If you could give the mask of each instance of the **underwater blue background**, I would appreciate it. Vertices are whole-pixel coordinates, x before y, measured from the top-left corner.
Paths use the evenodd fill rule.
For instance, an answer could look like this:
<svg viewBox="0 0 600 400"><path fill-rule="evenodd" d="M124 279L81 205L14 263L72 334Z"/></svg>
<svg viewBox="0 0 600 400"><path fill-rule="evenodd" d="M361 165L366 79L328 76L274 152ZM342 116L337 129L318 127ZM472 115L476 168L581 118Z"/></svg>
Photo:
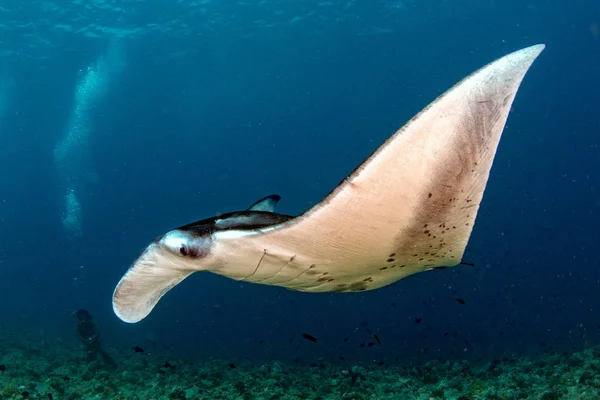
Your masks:
<svg viewBox="0 0 600 400"><path fill-rule="evenodd" d="M486 359L547 350L567 351L600 341L600 3L590 0L552 1L378 1L131 1L52 2L0 0L0 327L57 343L75 341L71 311L87 307L100 323L105 343L128 352L136 344L149 350L189 356L280 360L401 363L431 359ZM122 323L112 312L111 295L118 280L149 241L172 228L220 213L242 209L269 193L283 195L277 212L297 215L316 203L400 126L465 75L507 53L540 42L549 44L524 80L507 123L465 259L475 265L415 275L383 289L357 294L301 294L274 287L240 283L207 273L195 274L165 296L148 319L134 325ZM69 193L76 193L79 206L73 226L64 224ZM369 330L381 337L381 346L360 348L359 344L373 340ZM319 338L316 344L301 338L303 331ZM56 156L61 144L67 148L64 158Z"/></svg>

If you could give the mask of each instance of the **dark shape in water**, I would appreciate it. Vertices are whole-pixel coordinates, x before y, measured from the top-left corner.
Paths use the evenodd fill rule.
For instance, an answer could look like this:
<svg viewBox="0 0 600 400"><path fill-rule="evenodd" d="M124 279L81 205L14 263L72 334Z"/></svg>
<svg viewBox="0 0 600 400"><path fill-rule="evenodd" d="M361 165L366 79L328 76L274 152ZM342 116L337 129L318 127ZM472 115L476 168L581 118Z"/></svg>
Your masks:
<svg viewBox="0 0 600 400"><path fill-rule="evenodd" d="M373 334L373 336L377 342L378 345L382 344L381 343L380 339L377 334Z"/></svg>
<svg viewBox="0 0 600 400"><path fill-rule="evenodd" d="M99 355L103 362L112 369L116 369L117 365L113 358L108 355L101 347L102 343L100 339L100 335L97 327L90 313L86 310L82 309L78 309L71 315L76 318L77 322L76 330L78 339L85 349L87 353L87 359L89 362L96 360Z"/></svg>
<svg viewBox="0 0 600 400"><path fill-rule="evenodd" d="M456 301L461 304L465 305L466 304L465 300L464 300L461 298L456 298Z"/></svg>
<svg viewBox="0 0 600 400"><path fill-rule="evenodd" d="M303 333L301 334L303 338L309 341L317 343L317 339L313 336L307 333Z"/></svg>
<svg viewBox="0 0 600 400"><path fill-rule="evenodd" d="M0 367L0 372L5 372L7 368L6 367L4 364L1 364Z"/></svg>
<svg viewBox="0 0 600 400"><path fill-rule="evenodd" d="M144 349L138 346L134 346L132 349L135 351L133 352L139 353L143 353L144 351Z"/></svg>
<svg viewBox="0 0 600 400"><path fill-rule="evenodd" d="M228 365L230 369L235 369L236 367L237 366L233 363L229 363Z"/></svg>
<svg viewBox="0 0 600 400"><path fill-rule="evenodd" d="M419 317L415 318L415 322L416 324L420 324L422 322L422 318L417 318Z"/></svg>

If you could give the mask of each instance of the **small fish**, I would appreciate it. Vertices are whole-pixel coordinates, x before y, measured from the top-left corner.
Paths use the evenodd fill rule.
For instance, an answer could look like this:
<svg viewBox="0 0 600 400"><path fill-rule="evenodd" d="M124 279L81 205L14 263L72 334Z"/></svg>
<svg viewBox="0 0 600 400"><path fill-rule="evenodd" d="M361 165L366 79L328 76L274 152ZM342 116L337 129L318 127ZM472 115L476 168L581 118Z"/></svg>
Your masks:
<svg viewBox="0 0 600 400"><path fill-rule="evenodd" d="M6 367L3 363L1 366L0 364L0 372L5 372L7 368Z"/></svg>
<svg viewBox="0 0 600 400"><path fill-rule="evenodd" d="M382 361L378 362L377 364L380 366L384 365L384 362Z"/></svg>
<svg viewBox="0 0 600 400"><path fill-rule="evenodd" d="M375 343L374 342L370 342L369 341L368 346L371 347L375 346Z"/></svg>
<svg viewBox="0 0 600 400"><path fill-rule="evenodd" d="M163 365L163 367L167 369L173 367L172 364L168 363L170 362L165 362Z"/></svg>
<svg viewBox="0 0 600 400"><path fill-rule="evenodd" d="M377 342L378 345L382 344L381 343L380 339L377 334L373 334L373 336Z"/></svg>
<svg viewBox="0 0 600 400"><path fill-rule="evenodd" d="M233 363L229 363L228 365L230 369L235 369L236 367L237 366Z"/></svg>
<svg viewBox="0 0 600 400"><path fill-rule="evenodd" d="M339 360L344 361L345 359L345 357L341 356L339 356Z"/></svg>
<svg viewBox="0 0 600 400"><path fill-rule="evenodd" d="M136 347L133 347L134 352L139 353L143 353L144 351L144 349L138 346L134 346Z"/></svg>
<svg viewBox="0 0 600 400"><path fill-rule="evenodd" d="M464 300L461 298L456 298L456 301L461 304L465 305L466 304L465 300Z"/></svg>
<svg viewBox="0 0 600 400"><path fill-rule="evenodd" d="M422 322L422 318L417 318L419 317L415 318L415 322L416 324L420 324Z"/></svg>
<svg viewBox="0 0 600 400"><path fill-rule="evenodd" d="M347 337L345 338L344 338L343 342L344 340L344 344L345 343L349 341L349 338Z"/></svg>
<svg viewBox="0 0 600 400"><path fill-rule="evenodd" d="M317 342L317 339L313 336L307 333L302 333L301 336L305 339L312 342Z"/></svg>
<svg viewBox="0 0 600 400"><path fill-rule="evenodd" d="M48 393L47 396L49 400L53 400L54 398L52 393Z"/></svg>

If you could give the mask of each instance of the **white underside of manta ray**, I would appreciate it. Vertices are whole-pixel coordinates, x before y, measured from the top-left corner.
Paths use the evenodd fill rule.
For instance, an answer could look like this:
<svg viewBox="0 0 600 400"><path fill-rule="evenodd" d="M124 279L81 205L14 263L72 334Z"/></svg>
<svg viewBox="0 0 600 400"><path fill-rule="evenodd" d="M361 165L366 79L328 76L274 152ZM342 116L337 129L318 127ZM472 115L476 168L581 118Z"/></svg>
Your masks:
<svg viewBox="0 0 600 400"><path fill-rule="evenodd" d="M280 196L268 196L245 211L235 212L189 224L166 233L150 243L118 283L113 295L113 310L124 322L135 323L146 317L165 293L195 271L208 271L237 280L279 286L303 292L359 292L383 287L415 273L441 267L452 267L460 263L473 227L501 135L514 98L524 75L545 46L536 45L515 52L497 60L467 77L428 106L394 134L319 203L297 218L272 212Z"/></svg>

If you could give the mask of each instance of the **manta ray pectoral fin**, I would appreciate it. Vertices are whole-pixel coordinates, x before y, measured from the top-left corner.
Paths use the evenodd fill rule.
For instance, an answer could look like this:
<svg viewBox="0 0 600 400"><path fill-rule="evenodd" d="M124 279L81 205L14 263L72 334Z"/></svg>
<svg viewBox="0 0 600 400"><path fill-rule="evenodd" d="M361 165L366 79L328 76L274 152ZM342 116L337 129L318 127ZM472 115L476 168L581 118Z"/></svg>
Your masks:
<svg viewBox="0 0 600 400"><path fill-rule="evenodd" d="M276 205L280 201L281 197L277 194L273 194L265 197L259 200L250 207L249 206L248 211L257 211L274 212Z"/></svg>
<svg viewBox="0 0 600 400"><path fill-rule="evenodd" d="M166 249L156 241L149 245L133 264L119 282L113 294L113 310L118 317L125 322L132 323L138 322L148 315L163 295L190 275L197 270L195 270L186 266L186 257L179 257Z"/></svg>
<svg viewBox="0 0 600 400"><path fill-rule="evenodd" d="M524 76L545 45L535 45L504 56L468 76L429 105L395 133L323 200L299 217L275 226L265 227L256 234L248 234L244 239L244 246L259 249L275 249L298 257L281 269L262 267L256 274L276 276L262 282L309 292L341 292L370 290L385 286L413 274L439 267L453 267L461 262L481 203L499 141L513 101ZM299 275L298 268L310 265L315 267ZM239 265L244 261L240 259L234 264ZM223 268L219 273L228 275Z"/></svg>

